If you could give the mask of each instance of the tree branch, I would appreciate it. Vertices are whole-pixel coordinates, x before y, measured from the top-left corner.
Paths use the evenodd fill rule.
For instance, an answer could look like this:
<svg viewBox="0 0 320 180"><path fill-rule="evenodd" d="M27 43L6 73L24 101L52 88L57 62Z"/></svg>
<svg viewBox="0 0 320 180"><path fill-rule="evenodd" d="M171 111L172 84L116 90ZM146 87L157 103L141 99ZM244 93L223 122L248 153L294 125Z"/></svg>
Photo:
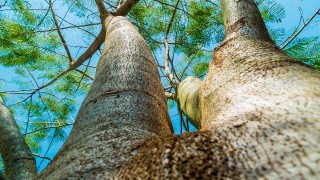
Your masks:
<svg viewBox="0 0 320 180"><path fill-rule="evenodd" d="M106 9L104 5L102 0L95 0L95 2L98 8L100 15L100 19L103 20L107 17L106 16L110 15L109 14L108 10Z"/></svg>
<svg viewBox="0 0 320 180"><path fill-rule="evenodd" d="M116 9L116 11L111 13L112 15L117 16L126 16L130 11L133 6L139 2L139 0L126 0L125 3L123 3L120 7Z"/></svg>
<svg viewBox="0 0 320 180"><path fill-rule="evenodd" d="M72 61L72 57L67 45L65 40L61 32L58 22L56 18L56 16L54 12L53 7L52 0L49 0L49 4L51 13L53 17L54 23L56 27L57 31L58 34L62 44L67 54L69 60L69 64L71 64L73 60Z"/></svg>
<svg viewBox="0 0 320 180"><path fill-rule="evenodd" d="M175 16L179 2L181 1L179 0L177 0L177 2L175 6L174 10L168 25L164 36L164 42L166 54L165 55L164 65L165 69L166 75L171 85L172 84L175 88L180 83L179 81L175 79L169 68L169 64L168 64L170 57L170 51L168 43L168 39L167 38Z"/></svg>
<svg viewBox="0 0 320 180"><path fill-rule="evenodd" d="M314 18L317 14L320 14L320 7L311 17L301 28L301 29L297 32L286 42L284 42L286 43L279 48L282 49L282 50L294 40L304 29Z"/></svg>
<svg viewBox="0 0 320 180"><path fill-rule="evenodd" d="M102 23L89 23L91 24L76 25L75 25L64 27L58 28L61 30L73 28L85 27L90 26L100 25ZM34 31L35 33L42 32L49 32L59 30L57 29L49 29L45 30L42 30Z"/></svg>
<svg viewBox="0 0 320 180"><path fill-rule="evenodd" d="M74 70L82 74L86 77L90 79L90 80L94 80L94 78L82 71L78 69L76 69Z"/></svg>
<svg viewBox="0 0 320 180"><path fill-rule="evenodd" d="M38 154L32 153L32 155L43 159L48 159L46 160L52 161L52 159L46 156L42 156Z"/></svg>
<svg viewBox="0 0 320 180"><path fill-rule="evenodd" d="M67 126L73 125L75 123L73 122L71 123L65 123L61 125L54 126L50 126L42 128L29 132L23 134L24 136L37 132L44 130L51 129L61 128Z"/></svg>
<svg viewBox="0 0 320 180"><path fill-rule="evenodd" d="M177 95L173 94L175 93L165 92L165 96L167 99L176 100L176 97L175 96Z"/></svg>
<svg viewBox="0 0 320 180"><path fill-rule="evenodd" d="M105 32L104 28L103 28L93 42L85 52L69 67L73 70L74 69L75 69L81 65L95 53L103 43L105 38Z"/></svg>

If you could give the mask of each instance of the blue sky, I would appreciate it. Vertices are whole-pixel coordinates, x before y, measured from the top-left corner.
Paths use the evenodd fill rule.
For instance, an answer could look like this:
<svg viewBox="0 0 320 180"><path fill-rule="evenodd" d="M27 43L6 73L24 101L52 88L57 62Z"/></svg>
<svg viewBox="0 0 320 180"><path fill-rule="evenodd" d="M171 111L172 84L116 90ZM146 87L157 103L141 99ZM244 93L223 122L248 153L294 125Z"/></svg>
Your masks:
<svg viewBox="0 0 320 180"><path fill-rule="evenodd" d="M286 13L286 17L281 23L277 24L272 24L272 26L278 27L282 27L292 32L296 27L298 25L301 14L300 15L301 11L305 21L320 8L320 0L281 0L277 1L281 3L285 6ZM318 15L311 23L298 37L315 36L320 36L320 15ZM17 77L12 69L6 68L0 66L0 79L6 79L4 80L10 81ZM82 40L78 37L78 33L65 31L69 37L65 39L70 44L75 45L79 44L83 44ZM177 116L177 107L171 109L169 113L172 118L173 125L176 131L179 132L179 128L180 124L179 116ZM48 155L51 159L55 155L60 148L63 142L55 144L49 151ZM17 87L15 85L6 83L6 86L0 91L9 90L16 90ZM43 146L43 151L38 154L44 153L49 143L45 141L42 146ZM94 56L92 64L96 63L98 59L98 56ZM41 168L42 170L46 165L48 161L46 159ZM83 99L83 97L77 99L79 106ZM37 158L37 162L39 163L39 158ZM66 130L70 132L70 128ZM61 12L65 9L60 9ZM76 49L73 49L75 54ZM73 114L74 119L76 114ZM1 80L0 81L1 86Z"/></svg>

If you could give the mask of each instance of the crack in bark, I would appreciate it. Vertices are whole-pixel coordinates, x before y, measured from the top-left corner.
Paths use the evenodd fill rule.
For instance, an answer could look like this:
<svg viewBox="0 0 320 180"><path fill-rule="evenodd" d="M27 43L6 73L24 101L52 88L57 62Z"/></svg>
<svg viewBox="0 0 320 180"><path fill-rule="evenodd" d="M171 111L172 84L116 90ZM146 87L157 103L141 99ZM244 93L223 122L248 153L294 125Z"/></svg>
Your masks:
<svg viewBox="0 0 320 180"><path fill-rule="evenodd" d="M238 20L228 28L227 33L228 34L230 35L231 33L236 32L244 26L246 22L245 19L247 18L243 17Z"/></svg>

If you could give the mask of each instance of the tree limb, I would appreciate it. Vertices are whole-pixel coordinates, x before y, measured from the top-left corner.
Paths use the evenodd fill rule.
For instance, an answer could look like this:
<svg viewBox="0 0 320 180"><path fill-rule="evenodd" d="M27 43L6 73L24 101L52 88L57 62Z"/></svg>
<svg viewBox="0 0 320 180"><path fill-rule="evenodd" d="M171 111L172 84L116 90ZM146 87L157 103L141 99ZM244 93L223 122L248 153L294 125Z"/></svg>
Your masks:
<svg viewBox="0 0 320 180"><path fill-rule="evenodd" d="M118 8L117 8L115 12L112 12L112 15L115 16L126 16L130 11L133 6L139 2L139 0L126 0L125 3L124 3Z"/></svg>
<svg viewBox="0 0 320 180"><path fill-rule="evenodd" d="M46 156L42 156L38 154L33 153L32 155L33 155L40 158L50 160L48 161L52 161L52 159Z"/></svg>
<svg viewBox="0 0 320 180"><path fill-rule="evenodd" d="M69 64L71 64L73 60L72 61L72 57L67 45L65 40L61 32L58 22L56 18L56 16L54 12L53 7L52 0L49 0L49 4L51 13L53 17L54 23L56 27L57 31L58 34L62 44L67 54L69 60Z"/></svg>
<svg viewBox="0 0 320 180"><path fill-rule="evenodd" d="M169 45L168 44L168 40L167 38L175 16L179 2L181 1L179 0L177 0L177 2L175 6L175 8L172 15L166 30L164 37L164 42L166 54L165 55L164 65L165 69L166 75L171 85L172 84L176 88L179 83L179 81L175 79L169 68L169 64L168 64L170 57L169 53L170 53Z"/></svg>
<svg viewBox="0 0 320 180"><path fill-rule="evenodd" d="M90 79L90 80L94 80L94 78L82 71L78 69L76 69L74 70L82 74L86 77Z"/></svg>
<svg viewBox="0 0 320 180"><path fill-rule="evenodd" d="M91 45L89 47L72 65L70 67L72 70L75 69L80 66L84 62L92 56L99 48L103 43L105 38L105 31L106 30L102 29Z"/></svg>
<svg viewBox="0 0 320 180"><path fill-rule="evenodd" d="M168 99L176 100L176 98L174 93L166 92L165 93L165 97Z"/></svg>

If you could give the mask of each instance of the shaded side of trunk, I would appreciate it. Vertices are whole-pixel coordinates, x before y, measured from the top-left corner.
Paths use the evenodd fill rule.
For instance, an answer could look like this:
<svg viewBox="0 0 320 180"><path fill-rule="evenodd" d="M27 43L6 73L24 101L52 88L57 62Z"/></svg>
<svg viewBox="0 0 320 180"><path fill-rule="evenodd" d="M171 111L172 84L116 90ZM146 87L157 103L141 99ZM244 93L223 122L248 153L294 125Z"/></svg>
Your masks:
<svg viewBox="0 0 320 180"><path fill-rule="evenodd" d="M147 140L157 136L167 136L173 133L168 113L163 90L155 61L150 50L144 40L131 23L127 21L124 17L115 17L109 16L106 20L106 39L103 54L98 64L96 76L91 89L81 107L74 127L69 137L53 161L45 170L40 177L49 177L55 179L70 177L78 178L82 177L90 179L94 177L99 178L110 175L122 165L128 161Z"/></svg>
<svg viewBox="0 0 320 180"><path fill-rule="evenodd" d="M10 111L4 104L0 96L0 152L4 162L6 174L9 179L31 179L35 178L37 173L36 170L35 160L18 127ZM0 178L1 180L1 175Z"/></svg>

